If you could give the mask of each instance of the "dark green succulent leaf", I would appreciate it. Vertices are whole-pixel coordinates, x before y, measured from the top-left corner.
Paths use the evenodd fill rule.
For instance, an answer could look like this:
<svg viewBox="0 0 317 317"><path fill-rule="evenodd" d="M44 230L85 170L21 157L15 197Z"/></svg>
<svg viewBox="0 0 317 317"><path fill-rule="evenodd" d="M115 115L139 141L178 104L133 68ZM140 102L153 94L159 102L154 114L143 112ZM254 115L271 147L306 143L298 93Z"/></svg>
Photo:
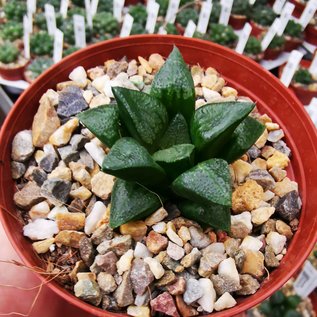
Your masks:
<svg viewBox="0 0 317 317"><path fill-rule="evenodd" d="M148 94L138 91L120 87L113 87L112 90L118 104L120 118L133 138L137 140L149 150L151 151L155 150L168 125L168 115L165 108L158 99Z"/></svg>
<svg viewBox="0 0 317 317"><path fill-rule="evenodd" d="M138 182L144 185L151 185L161 183L166 177L164 170L156 163L146 149L135 140L132 138L126 137L118 140L113 146L108 154L104 159L102 166L102 170L107 173L128 181L133 181Z"/></svg>
<svg viewBox="0 0 317 317"><path fill-rule="evenodd" d="M195 92L193 80L190 71L177 47L175 47L164 64L154 78L151 89L151 94L160 100L166 107L171 117L180 112L185 118L188 123L194 113L195 105Z"/></svg>
<svg viewBox="0 0 317 317"><path fill-rule="evenodd" d="M192 201L184 200L178 204L179 209L184 217L194 220L203 225L207 225L212 227L216 230L223 230L229 233L231 224L231 218L230 207L211 203L207 204L198 204Z"/></svg>
<svg viewBox="0 0 317 317"><path fill-rule="evenodd" d="M183 115L179 113L175 115L175 116L171 121L165 133L161 139L159 145L160 149L165 149L178 144L187 144L191 143L188 126L186 121Z"/></svg>
<svg viewBox="0 0 317 317"><path fill-rule="evenodd" d="M245 118L235 130L226 146L222 151L220 157L226 160L229 164L240 158L243 154L247 152L249 148L253 145L262 134L265 130L265 126L258 121L248 116Z"/></svg>
<svg viewBox="0 0 317 317"><path fill-rule="evenodd" d="M120 132L119 113L118 106L114 104L110 105L105 105L90 109L80 113L77 115L81 123L88 129L103 143L110 148L114 145L117 140L121 137Z"/></svg>
<svg viewBox="0 0 317 317"><path fill-rule="evenodd" d="M218 156L226 145L226 144L230 139L232 134L237 127L252 110L255 106L255 103L245 102L224 102L222 103L218 103L208 104L199 108L195 113L192 120L190 129L192 141L198 150L201 159L206 159Z"/></svg>
<svg viewBox="0 0 317 317"><path fill-rule="evenodd" d="M116 228L123 224L133 220L143 219L151 214L161 207L161 201L158 195L148 190L144 187L134 182L129 182L121 179L117 179L114 185L112 192L111 198L110 221L110 225L112 228Z"/></svg>
<svg viewBox="0 0 317 317"><path fill-rule="evenodd" d="M228 163L221 159L211 159L198 164L189 170L180 175L172 184L172 189L177 195L198 203L199 204L206 204L213 203L231 207L231 180Z"/></svg>
<svg viewBox="0 0 317 317"><path fill-rule="evenodd" d="M153 154L153 158L164 170L169 179L173 180L181 174L190 168L194 165L194 153L195 147L191 144L178 144L180 145L175 145L167 149L157 151Z"/></svg>

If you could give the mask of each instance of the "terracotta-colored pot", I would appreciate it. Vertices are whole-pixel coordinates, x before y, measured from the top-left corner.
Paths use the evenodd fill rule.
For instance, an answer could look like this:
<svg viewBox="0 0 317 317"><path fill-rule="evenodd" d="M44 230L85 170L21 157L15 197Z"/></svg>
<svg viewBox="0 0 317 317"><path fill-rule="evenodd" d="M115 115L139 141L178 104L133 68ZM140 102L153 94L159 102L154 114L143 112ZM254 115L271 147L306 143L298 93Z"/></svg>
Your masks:
<svg viewBox="0 0 317 317"><path fill-rule="evenodd" d="M311 25L313 24L308 24L308 25L305 30L305 40L310 43L317 46L317 26Z"/></svg>
<svg viewBox="0 0 317 317"><path fill-rule="evenodd" d="M0 76L6 80L15 81L24 79L24 72L26 67L28 63L25 63L24 65L13 68L9 68L1 67L0 65Z"/></svg>
<svg viewBox="0 0 317 317"><path fill-rule="evenodd" d="M284 44L282 47L276 48L267 48L264 52L264 59L269 60L273 60L277 58L284 50Z"/></svg>
<svg viewBox="0 0 317 317"><path fill-rule="evenodd" d="M263 33L267 31L268 28L260 25L251 20L250 23L252 27L251 34L252 35L256 37L260 37Z"/></svg>
<svg viewBox="0 0 317 317"><path fill-rule="evenodd" d="M231 14L229 20L229 25L231 25L234 29L238 30L242 29L247 21L247 17L242 15L239 15Z"/></svg>
<svg viewBox="0 0 317 317"><path fill-rule="evenodd" d="M295 5L295 8L292 15L296 17L297 18L299 18L303 12L305 8L306 4L300 2L296 0L291 0L289 1Z"/></svg>
<svg viewBox="0 0 317 317"><path fill-rule="evenodd" d="M292 37L288 36L285 36L285 44L284 51L289 52L297 48L303 43L303 39L299 38Z"/></svg>
<svg viewBox="0 0 317 317"><path fill-rule="evenodd" d="M314 311L317 312L317 291L316 293L315 291L311 293L309 297L311 300L313 307Z"/></svg>
<svg viewBox="0 0 317 317"><path fill-rule="evenodd" d="M304 105L308 105L310 102L312 98L317 97L317 91L312 91L308 90L305 86L301 85L295 85L292 81L289 87L294 93L301 102ZM300 63L301 67L305 68L309 68L311 62L306 60L302 60ZM282 65L279 69L279 77L281 77L282 72L285 65Z"/></svg>
<svg viewBox="0 0 317 317"><path fill-rule="evenodd" d="M255 61L259 63L262 59L263 61L264 55L263 51L262 53L256 54L257 55L245 54L244 52L244 55L248 57L254 61Z"/></svg>
<svg viewBox="0 0 317 317"><path fill-rule="evenodd" d="M99 43L74 53L52 67L38 78L20 97L9 114L2 128L0 135L0 194L1 210L0 214L3 225L12 244L25 263L30 266L39 266L41 262L35 253L29 240L22 236L22 225L8 213L14 214L16 209L13 202L14 182L11 177L10 164L10 156L12 140L16 133L24 129L30 129L34 115L38 108L38 102L44 92L50 88L54 88L58 82L67 80L69 73L80 64L87 69L102 64L108 59L119 59L126 56L129 60L141 56L148 58L151 53L158 53L165 57L170 53L174 44L179 48L186 62L190 64L199 64L203 67L214 67L221 73L230 86L236 88L241 95L250 97L255 101L260 112L267 114L284 129L286 136L286 141L292 152L292 160L288 170L289 177L296 180L299 186L299 190L303 204L298 231L294 236L279 267L270 273L270 278L263 282L260 289L252 296L237 298L238 304L234 307L222 312L217 312L209 316L216 317L227 317L237 315L258 304L276 291L289 279L308 256L317 239L317 219L316 215L317 205L316 197L317 193L317 136L315 128L302 106L277 78L250 59L219 45L206 41L177 36L141 35L115 39ZM84 310L87 314L103 317L116 317L124 315L104 311L80 300L52 280L48 286L70 303Z"/></svg>
<svg viewBox="0 0 317 317"><path fill-rule="evenodd" d="M185 30L185 26L184 28L180 23L175 23L175 26L180 35L184 35Z"/></svg>

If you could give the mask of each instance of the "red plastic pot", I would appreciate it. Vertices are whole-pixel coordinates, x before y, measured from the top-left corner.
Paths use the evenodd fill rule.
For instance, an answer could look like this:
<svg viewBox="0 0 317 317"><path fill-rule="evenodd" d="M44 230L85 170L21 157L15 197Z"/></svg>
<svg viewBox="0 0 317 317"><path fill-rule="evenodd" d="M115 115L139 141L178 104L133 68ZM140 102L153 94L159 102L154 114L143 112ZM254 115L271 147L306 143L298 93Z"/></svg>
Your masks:
<svg viewBox="0 0 317 317"><path fill-rule="evenodd" d="M299 18L303 12L305 8L306 4L300 2L296 0L291 0L289 1L295 5L295 8L293 12L293 16L296 16L294 17Z"/></svg>
<svg viewBox="0 0 317 317"><path fill-rule="evenodd" d="M14 186L10 170L10 156L12 139L17 132L31 127L33 117L37 110L39 100L44 92L49 88L55 88L56 84L67 79L70 72L78 65L88 68L103 64L106 59L119 59L125 56L130 59L140 56L148 57L151 53L158 53L167 57L175 44L180 49L186 62L190 64L199 64L203 67L215 67L224 77L229 85L237 89L241 95L248 96L257 102L257 106L260 112L266 113L285 130L286 141L292 151L292 161L288 171L290 177L298 182L303 205L298 232L296 233L280 266L270 274L270 278L264 281L256 294L243 298L239 298L236 306L228 310L212 314L213 317L225 317L237 315L260 303L277 290L290 278L307 257L314 245L317 238L317 219L316 215L317 203L317 169L316 165L317 157L317 138L316 131L308 115L295 97L271 74L256 63L247 58L219 45L205 41L177 36L141 35L120 39L110 40L90 46L67 57L40 76L20 97L13 107L2 128L0 135L0 187L1 219L9 239L25 263L30 266L41 265L38 256L34 253L31 243L23 237L21 224L8 213L14 214L16 209L13 202ZM48 285L67 301L93 315L102 317L123 316L98 309L78 299L53 281Z"/></svg>
<svg viewBox="0 0 317 317"><path fill-rule="evenodd" d="M23 79L24 77L24 72L27 65L27 62L25 65L13 68L5 68L0 66L0 76L5 79L8 80L14 81Z"/></svg>
<svg viewBox="0 0 317 317"><path fill-rule="evenodd" d="M290 52L295 49L296 49L303 43L303 39L299 38L289 37L291 36L285 36L285 44L284 51L289 52Z"/></svg>
<svg viewBox="0 0 317 317"><path fill-rule="evenodd" d="M260 25L251 20L250 23L252 27L251 34L252 35L256 37L260 37L263 33L267 31L268 28Z"/></svg>
<svg viewBox="0 0 317 317"><path fill-rule="evenodd" d="M234 29L238 30L242 29L247 21L247 17L242 15L239 15L231 14L229 20L229 25L231 25Z"/></svg>
<svg viewBox="0 0 317 317"><path fill-rule="evenodd" d="M277 58L284 50L284 46L283 46L279 48L267 48L264 52L264 59L269 60L273 60Z"/></svg>
<svg viewBox="0 0 317 317"><path fill-rule="evenodd" d="M310 43L314 45L317 45L317 27L311 24L310 24L306 27L305 32L305 40Z"/></svg>

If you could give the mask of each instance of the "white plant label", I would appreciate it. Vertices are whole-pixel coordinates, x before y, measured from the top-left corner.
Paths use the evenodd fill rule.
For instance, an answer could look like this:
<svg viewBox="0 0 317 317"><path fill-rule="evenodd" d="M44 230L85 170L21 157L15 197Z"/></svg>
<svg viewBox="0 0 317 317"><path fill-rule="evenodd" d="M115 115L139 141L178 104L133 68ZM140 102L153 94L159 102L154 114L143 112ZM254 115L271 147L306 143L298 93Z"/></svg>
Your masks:
<svg viewBox="0 0 317 317"><path fill-rule="evenodd" d="M317 77L317 55L316 53L309 68L309 72L315 77Z"/></svg>
<svg viewBox="0 0 317 317"><path fill-rule="evenodd" d="M275 13L280 14L284 5L286 1L287 0L275 0L275 1L273 5L273 9Z"/></svg>
<svg viewBox="0 0 317 317"><path fill-rule="evenodd" d="M32 14L36 12L36 0L27 0L27 12L33 13Z"/></svg>
<svg viewBox="0 0 317 317"><path fill-rule="evenodd" d="M189 38L193 37L194 34L196 29L196 24L191 20L189 20L189 21L184 32L184 36L187 37L191 37Z"/></svg>
<svg viewBox="0 0 317 317"><path fill-rule="evenodd" d="M30 59L30 38L28 30L24 28L24 34L23 38L24 46L24 56L26 59Z"/></svg>
<svg viewBox="0 0 317 317"><path fill-rule="evenodd" d="M85 6L86 14L87 24L91 29L93 25L92 15L91 6L90 0L85 0Z"/></svg>
<svg viewBox="0 0 317 317"><path fill-rule="evenodd" d="M60 13L64 19L65 18L67 17L68 8L69 4L69 0L61 0L60 11Z"/></svg>
<svg viewBox="0 0 317 317"><path fill-rule="evenodd" d="M280 19L278 18L277 17L271 26L268 30L263 39L261 43L262 51L264 51L266 50L273 39L277 32L280 27Z"/></svg>
<svg viewBox="0 0 317 317"><path fill-rule="evenodd" d="M255 4L256 0L249 0L249 4L252 6Z"/></svg>
<svg viewBox="0 0 317 317"><path fill-rule="evenodd" d="M313 17L317 9L317 0L312 0L308 1L304 10L299 20L299 25L300 23L305 30L306 27L310 21Z"/></svg>
<svg viewBox="0 0 317 317"><path fill-rule="evenodd" d="M167 33L166 29L162 26L160 28L159 26L158 33L158 34L162 35L166 35Z"/></svg>
<svg viewBox="0 0 317 317"><path fill-rule="evenodd" d="M180 0L170 0L165 20L167 21L165 22L172 23L172 25L175 21L177 12L179 8Z"/></svg>
<svg viewBox="0 0 317 317"><path fill-rule="evenodd" d="M130 14L126 14L124 17L122 26L120 34L120 37L126 37L130 35L133 24L134 19Z"/></svg>
<svg viewBox="0 0 317 317"><path fill-rule="evenodd" d="M33 14L30 12L29 11L27 15L28 19L29 27L28 26L29 32L29 33L33 33Z"/></svg>
<svg viewBox="0 0 317 317"><path fill-rule="evenodd" d="M74 26L75 44L76 47L82 48L86 47L86 43L85 24L85 20L84 16L80 15L74 15L73 18Z"/></svg>
<svg viewBox="0 0 317 317"><path fill-rule="evenodd" d="M281 23L280 27L277 32L277 35L281 36L283 34L286 27L291 17L295 7L295 5L291 3L287 2L283 8L282 13L281 11L280 22Z"/></svg>
<svg viewBox="0 0 317 317"><path fill-rule="evenodd" d="M240 34L239 38L235 51L238 53L243 54L244 50L251 33L252 29L251 25L248 23L246 23L243 28L241 33Z"/></svg>
<svg viewBox="0 0 317 317"><path fill-rule="evenodd" d="M54 43L53 59L54 63L55 63L59 62L62 58L63 52L63 39L64 35L63 32L58 29L57 28L55 32Z"/></svg>
<svg viewBox="0 0 317 317"><path fill-rule="evenodd" d="M219 24L228 25L229 20L232 8L233 2L233 0L222 0L221 3L221 11L219 19Z"/></svg>
<svg viewBox="0 0 317 317"><path fill-rule="evenodd" d="M49 4L45 4L45 14L47 26L48 32L50 35L54 36L54 35L56 28L56 23L55 10L53 6Z"/></svg>
<svg viewBox="0 0 317 317"><path fill-rule="evenodd" d="M207 30L209 20L212 9L212 2L206 1L208 2L203 2L201 9L197 26L197 31L203 34L205 34Z"/></svg>
<svg viewBox="0 0 317 317"><path fill-rule="evenodd" d="M145 28L148 32L149 34L153 34L154 32L157 19L159 11L160 6L158 3L154 2L149 9L147 19Z"/></svg>
<svg viewBox="0 0 317 317"><path fill-rule="evenodd" d="M300 52L296 50L293 50L290 55L287 63L284 68L280 79L283 84L287 87L289 86L294 75L303 56L303 53Z"/></svg>
<svg viewBox="0 0 317 317"><path fill-rule="evenodd" d="M302 272L299 275L294 283L294 289L297 294L303 298L306 298L317 286L317 271L310 262L311 261L306 261L303 268Z"/></svg>
<svg viewBox="0 0 317 317"><path fill-rule="evenodd" d="M121 22L122 20L122 12L124 5L124 0L114 0L113 5L113 14L115 18L116 18L118 22Z"/></svg>
<svg viewBox="0 0 317 317"><path fill-rule="evenodd" d="M23 18L23 25L24 33L30 33L32 32L32 28L30 28L30 26L29 17L26 15L24 15Z"/></svg>
<svg viewBox="0 0 317 317"><path fill-rule="evenodd" d="M148 13L150 9L153 4L154 2L155 4L155 0L148 0L147 3L147 11Z"/></svg>
<svg viewBox="0 0 317 317"><path fill-rule="evenodd" d="M98 7L99 1L100 0L91 0L90 8L91 10L91 14L93 18L96 15Z"/></svg>
<svg viewBox="0 0 317 317"><path fill-rule="evenodd" d="M317 98L315 97L314 99L313 97L309 105L304 107L307 112L311 118L311 119L316 127L317 129Z"/></svg>

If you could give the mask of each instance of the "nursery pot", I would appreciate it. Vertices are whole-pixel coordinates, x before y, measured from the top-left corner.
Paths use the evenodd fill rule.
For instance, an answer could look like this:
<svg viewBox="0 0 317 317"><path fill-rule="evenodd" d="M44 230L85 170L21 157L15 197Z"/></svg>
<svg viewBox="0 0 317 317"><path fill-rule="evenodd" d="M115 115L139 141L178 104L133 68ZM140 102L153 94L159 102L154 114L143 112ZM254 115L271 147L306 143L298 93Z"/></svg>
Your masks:
<svg viewBox="0 0 317 317"><path fill-rule="evenodd" d="M305 8L306 4L300 2L296 0L291 0L289 1L295 5L295 8L292 15L296 17L297 18L299 18L303 12Z"/></svg>
<svg viewBox="0 0 317 317"><path fill-rule="evenodd" d="M289 52L290 52L295 49L296 49L303 43L303 39L299 38L291 37L289 36L285 36L285 44L284 51Z"/></svg>
<svg viewBox="0 0 317 317"><path fill-rule="evenodd" d="M284 44L282 47L276 48L267 48L264 52L264 59L269 60L273 60L277 58L284 50Z"/></svg>
<svg viewBox="0 0 317 317"><path fill-rule="evenodd" d="M57 83L67 80L69 73L80 64L87 69L104 63L108 59L120 59L125 56L129 59L134 59L141 55L147 58L153 53L159 53L166 58L175 44L188 64L199 64L203 67L215 67L230 85L238 90L240 95L247 96L255 101L260 112L267 114L284 129L287 144L292 149L292 161L288 170L289 177L297 181L303 204L299 227L279 267L270 274L270 278L265 280L256 294L246 297L237 299L238 303L235 307L221 312L215 312L210 316L221 317L234 316L260 303L277 290L289 279L308 256L316 241L317 235L317 219L316 215L317 203L316 197L317 193L317 138L316 131L308 115L298 101L282 84L279 80L255 62L224 47L210 42L176 36L150 35L141 35L115 39L99 43L77 52L56 64L40 76L20 97L13 107L2 128L0 136L0 189L1 219L10 241L25 263L30 266L40 266L40 260L33 250L30 242L22 234L22 225L9 213L14 214L16 209L13 202L14 182L11 177L10 164L10 156L12 139L19 130L30 129L34 115L37 111L39 98L50 88L54 89ZM67 301L93 315L107 317L119 315L92 306L80 300L53 281L47 285Z"/></svg>
<svg viewBox="0 0 317 317"><path fill-rule="evenodd" d="M9 68L1 67L0 65L0 76L5 79L8 80L14 81L21 80L24 78L24 71L27 65L27 63L23 65L13 68Z"/></svg>
<svg viewBox="0 0 317 317"><path fill-rule="evenodd" d="M262 26L258 24L253 21L250 21L251 27L252 25L251 35L255 36L256 37L260 37L262 33L266 32L267 31L267 27Z"/></svg>
<svg viewBox="0 0 317 317"><path fill-rule="evenodd" d="M314 45L317 45L317 27L309 23L305 30L305 40L310 43Z"/></svg>
<svg viewBox="0 0 317 317"><path fill-rule="evenodd" d="M229 19L229 23L234 29L238 30L242 29L247 21L247 17L243 15L239 15L231 14Z"/></svg>

